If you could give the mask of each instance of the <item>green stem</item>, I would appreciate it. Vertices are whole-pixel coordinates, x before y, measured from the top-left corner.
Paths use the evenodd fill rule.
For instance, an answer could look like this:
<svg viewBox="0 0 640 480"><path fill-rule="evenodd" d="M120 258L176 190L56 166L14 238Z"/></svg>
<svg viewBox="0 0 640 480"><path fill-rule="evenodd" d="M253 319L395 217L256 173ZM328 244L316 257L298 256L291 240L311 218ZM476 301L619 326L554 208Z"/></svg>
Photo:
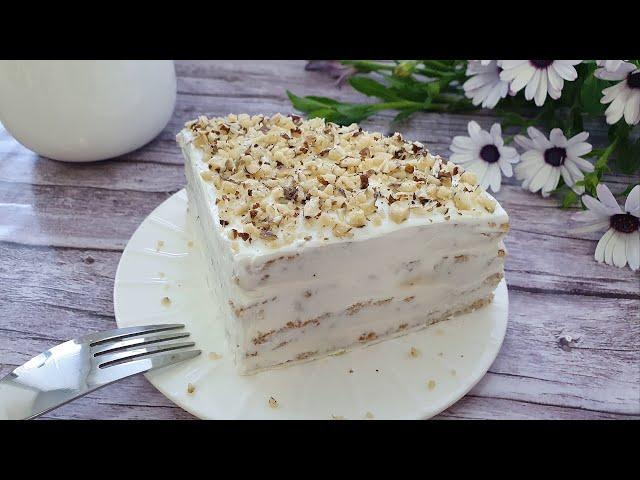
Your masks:
<svg viewBox="0 0 640 480"><path fill-rule="evenodd" d="M394 65L379 63L373 61L361 60L343 60L341 63L344 65L348 65L353 66L359 70L367 71L380 71L378 70L392 71L396 68Z"/></svg>

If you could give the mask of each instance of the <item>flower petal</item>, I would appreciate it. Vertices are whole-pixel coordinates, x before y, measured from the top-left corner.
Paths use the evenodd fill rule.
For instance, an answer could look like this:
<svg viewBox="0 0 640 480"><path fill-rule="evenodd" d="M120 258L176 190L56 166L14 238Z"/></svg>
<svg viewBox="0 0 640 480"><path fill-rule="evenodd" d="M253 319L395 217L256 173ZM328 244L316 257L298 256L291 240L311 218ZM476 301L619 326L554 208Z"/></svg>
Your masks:
<svg viewBox="0 0 640 480"><path fill-rule="evenodd" d="M481 142L482 138L481 134L482 130L480 126L477 122L472 120L468 124L468 131L470 136L473 141L477 142Z"/></svg>
<svg viewBox="0 0 640 480"><path fill-rule="evenodd" d="M593 211L600 215L605 216L611 216L619 212L608 207L599 201L589 195L585 195L581 197L582 202L588 209Z"/></svg>
<svg viewBox="0 0 640 480"><path fill-rule="evenodd" d="M505 158L502 157L499 159L498 164L503 173L505 177L512 177L513 173L512 163Z"/></svg>
<svg viewBox="0 0 640 480"><path fill-rule="evenodd" d="M581 170L585 172L591 172L594 170L594 166L588 161L580 157L568 156L565 160L565 164L572 163Z"/></svg>
<svg viewBox="0 0 640 480"><path fill-rule="evenodd" d="M498 140L496 139L502 140L501 134L502 135L501 129L501 125L499 123L495 123L491 126L490 131L490 133L493 139Z"/></svg>
<svg viewBox="0 0 640 480"><path fill-rule="evenodd" d="M624 111L627 99L630 94L630 89L626 88L621 88L618 94L613 101L609 106L605 112L606 118L607 123L614 124L622 118Z"/></svg>
<svg viewBox="0 0 640 480"><path fill-rule="evenodd" d="M553 145L560 147L566 147L567 145L567 140L563 133L561 129L557 128L554 128L550 133L550 140Z"/></svg>
<svg viewBox="0 0 640 480"><path fill-rule="evenodd" d="M612 235L607 244L605 248L604 257L605 263L610 264L608 265L613 265L613 254L615 247L619 240L619 236L618 232L614 230Z"/></svg>
<svg viewBox="0 0 640 480"><path fill-rule="evenodd" d="M601 238L598 243L595 252L594 256L597 262L601 263L605 261L605 251L608 244L615 231L611 227Z"/></svg>
<svg viewBox="0 0 640 480"><path fill-rule="evenodd" d="M592 151L592 145L586 142L580 142L582 143L577 143L567 147L567 154L571 156L580 157Z"/></svg>
<svg viewBox="0 0 640 480"><path fill-rule="evenodd" d="M612 256L613 264L617 267L621 268L625 266L627 262L626 251L627 237L629 234L620 233L618 232L615 238L615 243L613 249Z"/></svg>
<svg viewBox="0 0 640 480"><path fill-rule="evenodd" d="M599 183L596 187L596 191L599 201L604 205L616 213L623 213L618 203L608 187L603 183Z"/></svg>
<svg viewBox="0 0 640 480"><path fill-rule="evenodd" d="M537 148L544 150L554 147L544 134L534 127L530 126L532 127L528 127L527 132L529 136L533 141Z"/></svg>
<svg viewBox="0 0 640 480"><path fill-rule="evenodd" d="M546 183L548 179L552 172L553 167L547 164L545 164L535 175L531 180L529 187L530 192L535 192L541 189Z"/></svg>
<svg viewBox="0 0 640 480"><path fill-rule="evenodd" d="M560 173L560 168L552 168L550 175L545 183L542 188L542 196L548 196L557 186L559 181Z"/></svg>
<svg viewBox="0 0 640 480"><path fill-rule="evenodd" d="M585 142L588 138L589 136L589 132L584 131L574 136L570 139L567 142L567 147L570 147L579 143Z"/></svg>
<svg viewBox="0 0 640 480"><path fill-rule="evenodd" d="M586 225L582 227L570 229L568 232L573 234L577 234L590 233L606 229L609 225L608 221L604 222L597 222Z"/></svg>
<svg viewBox="0 0 640 480"><path fill-rule="evenodd" d="M542 106L544 103L546 98L549 91L547 87L547 74L546 70L541 70L540 79L539 85L537 87L534 100L537 106Z"/></svg>
<svg viewBox="0 0 640 480"><path fill-rule="evenodd" d="M640 218L640 185L636 185L631 191L627 197L625 204L625 211Z"/></svg>
<svg viewBox="0 0 640 480"><path fill-rule="evenodd" d="M455 164L464 166L465 164L473 162L479 160L475 156L469 153L452 153L449 158Z"/></svg>
<svg viewBox="0 0 640 480"><path fill-rule="evenodd" d="M555 60L549 68L554 68L560 77L566 80L571 81L575 80L577 77L577 72L575 68L567 61L559 60Z"/></svg>
<svg viewBox="0 0 640 480"><path fill-rule="evenodd" d="M527 150L531 150L536 148L536 147L533 141L529 138L525 136L521 135L515 135L514 140L519 146Z"/></svg>
<svg viewBox="0 0 640 480"><path fill-rule="evenodd" d="M525 99L529 100L533 99L537 92L540 81L542 75L542 71L540 69L536 69L532 77L527 84L525 90ZM546 90L546 83L545 88ZM537 105L537 100L536 103Z"/></svg>
<svg viewBox="0 0 640 480"><path fill-rule="evenodd" d="M632 125L638 123L638 119L640 115L640 92L633 92L630 96L626 104L624 111L624 117L627 124Z"/></svg>
<svg viewBox="0 0 640 480"><path fill-rule="evenodd" d="M640 268L640 232L634 232L627 237L626 246L626 254L627 260L631 269L635 271Z"/></svg>
<svg viewBox="0 0 640 480"><path fill-rule="evenodd" d="M489 163L483 160L478 160L468 165L466 168L471 171L475 174L478 181L482 188L486 189L487 184L482 184L485 175L489 165Z"/></svg>
<svg viewBox="0 0 640 480"><path fill-rule="evenodd" d="M501 182L502 178L500 168L496 162L489 167L487 171L488 181L493 192L497 192L500 190Z"/></svg>
<svg viewBox="0 0 640 480"><path fill-rule="evenodd" d="M453 138L451 145L456 147L458 150L475 150L477 147L476 143L469 137L465 136L457 136Z"/></svg>

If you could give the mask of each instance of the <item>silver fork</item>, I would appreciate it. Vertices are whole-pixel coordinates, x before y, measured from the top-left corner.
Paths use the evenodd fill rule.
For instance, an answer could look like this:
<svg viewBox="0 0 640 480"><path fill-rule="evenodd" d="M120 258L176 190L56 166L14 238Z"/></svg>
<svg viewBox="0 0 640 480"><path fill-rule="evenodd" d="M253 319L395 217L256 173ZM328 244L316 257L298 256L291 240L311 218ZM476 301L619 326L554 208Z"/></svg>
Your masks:
<svg viewBox="0 0 640 480"><path fill-rule="evenodd" d="M179 341L190 335L181 324L162 324L116 329L89 335L62 343L38 355L17 368L0 380L0 419L33 419L64 404L118 380L196 357L202 351L191 349L196 343L189 341Z"/></svg>

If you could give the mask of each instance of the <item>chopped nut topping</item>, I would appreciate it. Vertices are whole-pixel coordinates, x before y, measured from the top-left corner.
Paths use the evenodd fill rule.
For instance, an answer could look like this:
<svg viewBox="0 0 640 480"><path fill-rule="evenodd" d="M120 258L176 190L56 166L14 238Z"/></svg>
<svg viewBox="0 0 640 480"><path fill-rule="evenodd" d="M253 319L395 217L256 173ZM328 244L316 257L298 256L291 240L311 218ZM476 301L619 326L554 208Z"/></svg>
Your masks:
<svg viewBox="0 0 640 480"><path fill-rule="evenodd" d="M248 244L260 240L275 249L295 241L308 239L308 228L324 230L317 238L351 238L357 228L381 226L387 216L395 223L405 222L413 214L423 216L461 214L478 215L485 211L494 212L497 203L478 186L476 176L463 168L432 154L419 142L407 142L399 133L389 137L364 131L355 124L342 127L319 118L304 121L299 117L276 114L270 117L243 114L211 119L204 116L185 124L186 129L177 136L182 145L190 143L202 152L202 159L209 167L200 174L204 181L211 183L216 189L219 223L232 241L238 237ZM243 242L238 242L235 250L242 248ZM437 208L451 209L448 214Z"/></svg>
<svg viewBox="0 0 640 480"><path fill-rule="evenodd" d="M278 408L279 405L276 399L272 396L271 396L268 401L269 406L272 408Z"/></svg>

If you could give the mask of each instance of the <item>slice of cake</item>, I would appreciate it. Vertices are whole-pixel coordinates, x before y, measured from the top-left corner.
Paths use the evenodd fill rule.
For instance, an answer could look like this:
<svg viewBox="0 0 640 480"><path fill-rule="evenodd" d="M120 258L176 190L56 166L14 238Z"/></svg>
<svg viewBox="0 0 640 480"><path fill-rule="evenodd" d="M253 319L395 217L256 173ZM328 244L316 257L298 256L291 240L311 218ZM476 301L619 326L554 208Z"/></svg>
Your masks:
<svg viewBox="0 0 640 480"><path fill-rule="evenodd" d="M503 276L504 247L502 241L508 229L508 215L493 198L480 188L473 173L428 152L419 142L407 142L397 133L391 137L364 131L355 124L344 128L317 118L305 121L298 117L277 114L271 117L238 115L210 119L203 117L187 123L177 137L185 158L190 217L206 262L207 280L218 311L211 314L222 316L239 373L251 373L259 369L310 359L403 334L483 306L491 300L495 288Z"/></svg>

